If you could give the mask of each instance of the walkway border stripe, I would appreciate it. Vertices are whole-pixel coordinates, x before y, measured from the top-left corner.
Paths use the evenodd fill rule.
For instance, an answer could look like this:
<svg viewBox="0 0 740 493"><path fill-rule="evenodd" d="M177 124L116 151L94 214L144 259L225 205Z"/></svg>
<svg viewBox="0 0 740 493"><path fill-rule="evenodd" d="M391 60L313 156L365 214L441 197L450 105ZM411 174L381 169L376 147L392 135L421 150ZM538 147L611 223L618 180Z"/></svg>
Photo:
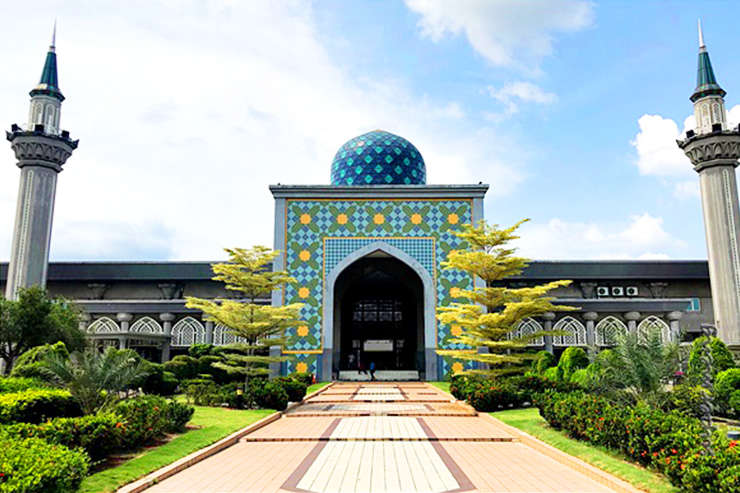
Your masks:
<svg viewBox="0 0 740 493"><path fill-rule="evenodd" d="M239 442L241 438L281 418L286 412L333 386L334 381L308 395L300 402L291 404L283 411L273 413L252 424L233 433L213 444L196 451L174 462L155 471L140 479L126 485L117 490L117 493L139 493L185 469L190 467L219 452Z"/></svg>

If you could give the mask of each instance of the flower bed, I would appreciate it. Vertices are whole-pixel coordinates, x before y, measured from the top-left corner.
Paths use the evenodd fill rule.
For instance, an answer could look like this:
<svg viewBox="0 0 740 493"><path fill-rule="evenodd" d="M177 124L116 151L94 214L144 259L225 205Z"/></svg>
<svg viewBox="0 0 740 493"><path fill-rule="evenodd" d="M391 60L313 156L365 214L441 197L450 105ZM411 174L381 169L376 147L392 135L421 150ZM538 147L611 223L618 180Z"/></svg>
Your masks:
<svg viewBox="0 0 740 493"><path fill-rule="evenodd" d="M537 396L536 402L541 414L554 428L564 430L575 438L618 450L640 464L657 469L668 477L672 484L692 493L736 493L740 484L740 447L717 433L713 438L714 456L705 454L702 446L701 427L699 420L678 412L666 412L646 406L625 406L616 404L606 398L581 392L565 393L549 390Z"/></svg>

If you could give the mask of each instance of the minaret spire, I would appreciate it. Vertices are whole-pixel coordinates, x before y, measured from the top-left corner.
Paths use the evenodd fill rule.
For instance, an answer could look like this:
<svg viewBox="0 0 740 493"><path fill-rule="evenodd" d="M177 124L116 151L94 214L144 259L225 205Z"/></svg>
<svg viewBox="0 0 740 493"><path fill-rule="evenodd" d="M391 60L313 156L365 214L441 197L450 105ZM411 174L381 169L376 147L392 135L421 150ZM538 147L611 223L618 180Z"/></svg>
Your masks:
<svg viewBox="0 0 740 493"><path fill-rule="evenodd" d="M57 22L55 18L53 32L51 43L49 50L50 51L55 53L56 36Z"/></svg>
<svg viewBox="0 0 740 493"><path fill-rule="evenodd" d="M704 40L703 37L703 33L701 25L701 21L699 18L698 23L699 45L700 50L704 48L705 48Z"/></svg>

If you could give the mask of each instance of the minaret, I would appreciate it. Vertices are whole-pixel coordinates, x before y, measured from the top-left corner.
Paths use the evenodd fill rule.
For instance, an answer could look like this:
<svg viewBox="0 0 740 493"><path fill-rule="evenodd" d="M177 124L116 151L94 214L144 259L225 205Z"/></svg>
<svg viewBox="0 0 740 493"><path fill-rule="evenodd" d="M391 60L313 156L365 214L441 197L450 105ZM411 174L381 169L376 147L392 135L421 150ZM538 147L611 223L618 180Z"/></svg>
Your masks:
<svg viewBox="0 0 740 493"><path fill-rule="evenodd" d="M58 85L55 45L56 25L39 84L30 93L31 97L28 124L25 130L14 124L6 134L21 169L21 175L11 255L6 288L6 298L15 300L19 288L35 285L44 286L46 282L57 175L78 144L69 138L69 132L60 130L60 116L61 104L64 99Z"/></svg>
<svg viewBox="0 0 740 493"><path fill-rule="evenodd" d="M699 23L699 49L697 86L690 99L694 105L697 129L688 131L685 140L678 141L678 145L690 159L699 176L708 253L709 269L714 315L719 337L736 349L740 349L740 260L738 240L740 229L740 215L735 171L740 157L740 128L728 129L724 98L725 92L717 83L705 45L701 28Z"/></svg>

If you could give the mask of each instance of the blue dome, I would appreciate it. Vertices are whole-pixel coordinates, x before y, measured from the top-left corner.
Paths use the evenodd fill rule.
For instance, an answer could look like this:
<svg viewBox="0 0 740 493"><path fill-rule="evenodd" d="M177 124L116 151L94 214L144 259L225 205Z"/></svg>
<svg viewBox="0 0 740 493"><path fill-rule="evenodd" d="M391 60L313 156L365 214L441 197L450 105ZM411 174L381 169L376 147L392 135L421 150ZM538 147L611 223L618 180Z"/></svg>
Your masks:
<svg viewBox="0 0 740 493"><path fill-rule="evenodd" d="M351 139L342 146L336 154L332 162L331 179L332 185L401 185L422 184L426 183L425 163L420 153L415 146L405 139L396 135L384 131L376 130Z"/></svg>

